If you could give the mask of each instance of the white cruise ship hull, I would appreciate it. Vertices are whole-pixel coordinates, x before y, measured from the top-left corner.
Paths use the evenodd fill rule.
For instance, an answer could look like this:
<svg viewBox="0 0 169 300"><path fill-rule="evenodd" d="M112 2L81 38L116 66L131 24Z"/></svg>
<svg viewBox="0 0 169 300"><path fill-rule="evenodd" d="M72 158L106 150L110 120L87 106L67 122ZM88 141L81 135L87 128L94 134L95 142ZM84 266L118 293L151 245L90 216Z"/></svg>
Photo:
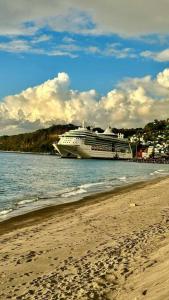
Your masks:
<svg viewBox="0 0 169 300"><path fill-rule="evenodd" d="M116 158L123 159L128 159L132 158L132 154L130 153L115 152L109 151L103 151L93 150L92 147L83 145L83 147L79 145L66 145L56 144L55 148L59 153L62 158L67 158L71 157L78 158L89 158L108 159L118 159Z"/></svg>

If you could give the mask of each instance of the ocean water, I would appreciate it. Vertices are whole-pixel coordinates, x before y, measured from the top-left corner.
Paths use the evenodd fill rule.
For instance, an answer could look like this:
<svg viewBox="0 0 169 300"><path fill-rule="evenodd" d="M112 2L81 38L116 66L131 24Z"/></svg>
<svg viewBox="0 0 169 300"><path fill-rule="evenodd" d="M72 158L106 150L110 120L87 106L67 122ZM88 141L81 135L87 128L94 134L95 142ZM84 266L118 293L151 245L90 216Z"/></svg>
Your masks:
<svg viewBox="0 0 169 300"><path fill-rule="evenodd" d="M79 200L84 197L99 192L112 190L116 187L126 185L135 182L152 179L161 176L169 175L169 165L165 165L136 163L124 161L98 160L87 159L83 160L77 159L61 159L56 156L45 155L27 154L8 153L0 152L0 221L13 216L46 206L60 204Z"/></svg>

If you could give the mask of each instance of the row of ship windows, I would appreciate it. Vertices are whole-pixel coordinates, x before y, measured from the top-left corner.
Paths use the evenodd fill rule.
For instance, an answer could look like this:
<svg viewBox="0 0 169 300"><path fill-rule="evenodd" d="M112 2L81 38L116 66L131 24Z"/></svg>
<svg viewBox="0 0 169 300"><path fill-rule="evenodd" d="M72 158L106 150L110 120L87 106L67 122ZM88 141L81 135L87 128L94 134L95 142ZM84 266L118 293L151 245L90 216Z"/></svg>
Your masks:
<svg viewBox="0 0 169 300"><path fill-rule="evenodd" d="M93 146L92 145L91 150L100 151L116 152L126 153L130 153L129 149L113 149L101 147Z"/></svg>
<svg viewBox="0 0 169 300"><path fill-rule="evenodd" d="M69 137L71 138L64 138L64 140L80 140L82 138L75 138Z"/></svg>
<svg viewBox="0 0 169 300"><path fill-rule="evenodd" d="M65 138L62 140L64 144L70 144L68 143L75 144L78 142L80 142L78 141L82 139L78 138L74 138L76 139L69 138Z"/></svg>
<svg viewBox="0 0 169 300"><path fill-rule="evenodd" d="M118 149L118 148L122 149L121 148L125 149L129 149L129 146L127 145L114 144L110 143L101 143L95 142L97 143L92 142L94 143L86 142L84 143L87 145L99 147L109 147Z"/></svg>

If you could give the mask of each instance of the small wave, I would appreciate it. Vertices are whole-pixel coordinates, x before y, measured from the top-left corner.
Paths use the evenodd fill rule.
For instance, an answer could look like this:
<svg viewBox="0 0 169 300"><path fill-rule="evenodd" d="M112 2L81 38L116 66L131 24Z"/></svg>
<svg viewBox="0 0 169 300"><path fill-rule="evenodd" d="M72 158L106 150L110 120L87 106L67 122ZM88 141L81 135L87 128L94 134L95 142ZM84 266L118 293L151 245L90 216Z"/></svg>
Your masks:
<svg viewBox="0 0 169 300"><path fill-rule="evenodd" d="M160 173L156 170L156 171L150 173L150 175L155 175Z"/></svg>
<svg viewBox="0 0 169 300"><path fill-rule="evenodd" d="M47 193L47 194L43 196L39 196L38 199L39 200L44 200L48 199L46 200L55 199L59 197L63 197L61 196L63 195L70 192L74 191L78 189L77 187L69 187L62 190L60 190L57 192Z"/></svg>
<svg viewBox="0 0 169 300"><path fill-rule="evenodd" d="M156 174L159 174L164 172L166 170L164 170L158 169L160 170L156 170L152 173Z"/></svg>
<svg viewBox="0 0 169 300"><path fill-rule="evenodd" d="M67 198L73 196L75 196L79 194L85 193L88 192L84 189L80 188L81 189L77 189L73 191L62 194L62 197L66 197Z"/></svg>
<svg viewBox="0 0 169 300"><path fill-rule="evenodd" d="M8 214L13 210L11 209L6 209L1 211L0 212L0 216L4 216Z"/></svg>
<svg viewBox="0 0 169 300"><path fill-rule="evenodd" d="M154 170L154 174L162 173L158 170L156 170L155 172Z"/></svg>
<svg viewBox="0 0 169 300"><path fill-rule="evenodd" d="M124 177L119 177L119 180L122 181L126 181L127 180L126 176L122 176Z"/></svg>
<svg viewBox="0 0 169 300"><path fill-rule="evenodd" d="M16 205L19 206L24 206L24 205L38 201L39 198L33 198L31 199L25 199L18 201Z"/></svg>
<svg viewBox="0 0 169 300"><path fill-rule="evenodd" d="M103 182L97 182L95 183L87 183L80 186L80 188L89 188L97 186L104 185L107 183Z"/></svg>
<svg viewBox="0 0 169 300"><path fill-rule="evenodd" d="M167 170L160 169L159 170L155 170L155 171L150 173L151 176L156 175L166 175L169 173L165 171Z"/></svg>

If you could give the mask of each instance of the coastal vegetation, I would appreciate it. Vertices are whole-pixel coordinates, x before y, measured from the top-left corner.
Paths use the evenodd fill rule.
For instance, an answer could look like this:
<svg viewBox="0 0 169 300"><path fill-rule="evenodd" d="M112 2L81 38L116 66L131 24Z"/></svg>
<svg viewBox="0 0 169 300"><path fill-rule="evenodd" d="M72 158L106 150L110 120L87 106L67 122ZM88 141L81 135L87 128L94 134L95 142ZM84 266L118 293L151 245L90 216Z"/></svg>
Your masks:
<svg viewBox="0 0 169 300"><path fill-rule="evenodd" d="M0 151L13 151L30 152L53 153L54 150L52 144L53 142L58 140L60 134L72 129L76 129L78 126L71 124L64 125L52 125L50 128L40 129L34 132L29 133L25 133L11 136L3 135L5 136L0 136ZM144 128L132 128L128 129L124 128L119 129L115 128L111 129L115 133L123 133L126 138L134 137L136 142L140 141L140 139L144 137L144 141L147 143L152 142L165 143L169 141L169 119L165 120L155 120L147 124L146 124ZM95 131L99 132L103 132L103 128L94 128Z"/></svg>
<svg viewBox="0 0 169 300"><path fill-rule="evenodd" d="M9 136L5 135L0 137L0 150L3 151L12 151L31 152L51 153L53 152L53 148L52 143L57 140L58 140L59 135L69 130L77 128L77 126L70 124L66 124L68 125L54 125L50 127L45 129L41 129L34 132L15 135Z"/></svg>

